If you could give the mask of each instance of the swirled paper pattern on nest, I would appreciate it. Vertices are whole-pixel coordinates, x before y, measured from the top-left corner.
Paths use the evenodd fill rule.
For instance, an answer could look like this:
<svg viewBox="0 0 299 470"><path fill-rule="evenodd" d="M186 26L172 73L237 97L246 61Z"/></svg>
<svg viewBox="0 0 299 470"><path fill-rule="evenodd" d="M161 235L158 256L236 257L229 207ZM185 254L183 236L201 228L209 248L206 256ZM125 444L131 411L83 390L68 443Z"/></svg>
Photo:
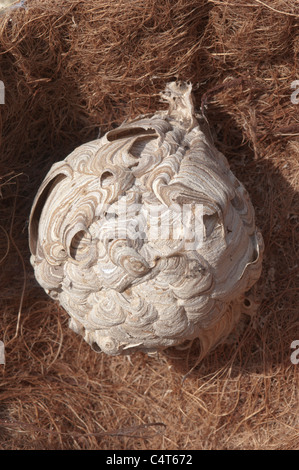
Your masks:
<svg viewBox="0 0 299 470"><path fill-rule="evenodd" d="M70 315L70 327L96 349L112 355L127 354L138 349L149 353L199 337L202 348L202 356L228 334L239 320L244 295L260 277L263 247L262 237L255 225L254 211L246 190L230 170L227 160L215 147L195 116L190 84L173 82L167 85L163 97L169 101L169 110L139 117L109 132L101 138L78 147L64 161L54 164L38 191L32 209L29 227L31 259L37 281L53 299L57 299Z"/></svg>

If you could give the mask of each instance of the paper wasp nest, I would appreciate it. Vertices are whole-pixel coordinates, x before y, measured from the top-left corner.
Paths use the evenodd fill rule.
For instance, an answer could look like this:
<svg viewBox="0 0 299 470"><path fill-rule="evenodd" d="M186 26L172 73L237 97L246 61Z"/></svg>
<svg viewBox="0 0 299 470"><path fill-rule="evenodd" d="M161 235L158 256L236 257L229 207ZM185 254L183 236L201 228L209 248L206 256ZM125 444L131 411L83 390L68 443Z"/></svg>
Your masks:
<svg viewBox="0 0 299 470"><path fill-rule="evenodd" d="M253 208L245 189L230 170L226 158L214 147L207 133L203 132L195 116L190 84L173 82L168 84L163 95L169 102L169 110L139 117L109 132L101 138L80 146L63 161L54 164L40 187L34 202L30 218L30 239L31 259L37 281L53 299L57 299L70 316L70 328L82 335L93 348L111 355L126 354L138 349L149 353L171 346L175 346L198 337L202 347L202 356L230 332L239 319L246 293L260 277L263 246L262 238L255 225Z"/></svg>

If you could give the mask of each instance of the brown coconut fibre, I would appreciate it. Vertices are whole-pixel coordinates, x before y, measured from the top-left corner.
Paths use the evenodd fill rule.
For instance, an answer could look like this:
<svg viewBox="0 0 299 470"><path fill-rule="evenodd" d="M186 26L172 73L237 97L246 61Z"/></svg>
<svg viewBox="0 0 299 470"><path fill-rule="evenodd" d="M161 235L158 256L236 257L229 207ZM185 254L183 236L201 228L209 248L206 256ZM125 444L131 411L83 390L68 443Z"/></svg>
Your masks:
<svg viewBox="0 0 299 470"><path fill-rule="evenodd" d="M296 91L299 50L299 5L294 0L117 0L112 2L107 0L28 0L0 14L0 77L5 87L5 104L0 104L1 130L0 180L0 339L5 345L5 365L0 365L0 449L160 449L164 450L219 449L299 449L298 365L291 360L291 343L299 339L299 96ZM265 242L263 272L256 290L257 314L243 322L226 343L219 346L197 365L199 347L196 341L185 351L170 350L153 357L138 353L125 357L111 357L96 353L77 335L68 329L68 315L44 293L35 280L29 257L27 225L32 201L46 173L53 163L64 158L77 146L120 124L126 118L161 108L158 95L169 79L191 80L195 89L196 107L204 112L210 124L217 148L226 155L233 171L248 189Z"/></svg>

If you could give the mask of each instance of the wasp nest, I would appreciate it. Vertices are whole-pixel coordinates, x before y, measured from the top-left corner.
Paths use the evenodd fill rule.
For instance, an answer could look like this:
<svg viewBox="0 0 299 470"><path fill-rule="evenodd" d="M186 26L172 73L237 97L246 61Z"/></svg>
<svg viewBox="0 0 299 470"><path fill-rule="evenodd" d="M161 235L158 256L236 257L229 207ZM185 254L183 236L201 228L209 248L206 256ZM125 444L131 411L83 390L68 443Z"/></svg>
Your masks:
<svg viewBox="0 0 299 470"><path fill-rule="evenodd" d="M190 83L168 83L163 97L169 101L169 110L141 116L109 132L101 138L80 146L63 161L54 164L40 187L34 202L30 218L30 239L31 259L37 281L53 299L57 299L70 316L70 328L81 335L96 350L112 355L126 354L138 349L149 353L172 346L176 346L198 337L202 347L202 356L231 331L239 319L246 293L260 277L263 245L261 234L255 227L254 212L247 191L230 170L227 160L215 147L195 116Z"/></svg>

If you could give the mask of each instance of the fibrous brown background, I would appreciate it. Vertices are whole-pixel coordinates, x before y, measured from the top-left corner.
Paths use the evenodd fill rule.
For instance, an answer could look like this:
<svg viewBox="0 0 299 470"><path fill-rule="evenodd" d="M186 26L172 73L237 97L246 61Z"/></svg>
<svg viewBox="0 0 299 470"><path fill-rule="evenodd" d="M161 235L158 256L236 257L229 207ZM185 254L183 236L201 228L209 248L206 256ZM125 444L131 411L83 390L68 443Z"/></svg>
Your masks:
<svg viewBox="0 0 299 470"><path fill-rule="evenodd" d="M291 343L299 338L299 104L291 101L292 83L298 78L299 30L299 6L294 0L116 0L112 2L107 0L27 0L23 5L0 15L0 78L5 86L5 104L0 105L1 144L0 167L0 340L5 343L6 365L0 365L0 449L299 449L298 365L291 363ZM235 333L235 340L220 346L184 377L196 363L198 351L196 343L189 351L170 351L151 358L139 353L128 358L99 355L67 327L68 315L49 298L36 283L29 261L27 234L28 217L34 195L51 165L64 158L77 146L120 124L124 119L162 107L158 95L168 80L177 78L193 82L197 107L205 111L215 137L216 146L226 155L235 174L247 187L256 211L257 224L262 230L265 242L264 267L257 291L260 304L256 317Z"/></svg>

